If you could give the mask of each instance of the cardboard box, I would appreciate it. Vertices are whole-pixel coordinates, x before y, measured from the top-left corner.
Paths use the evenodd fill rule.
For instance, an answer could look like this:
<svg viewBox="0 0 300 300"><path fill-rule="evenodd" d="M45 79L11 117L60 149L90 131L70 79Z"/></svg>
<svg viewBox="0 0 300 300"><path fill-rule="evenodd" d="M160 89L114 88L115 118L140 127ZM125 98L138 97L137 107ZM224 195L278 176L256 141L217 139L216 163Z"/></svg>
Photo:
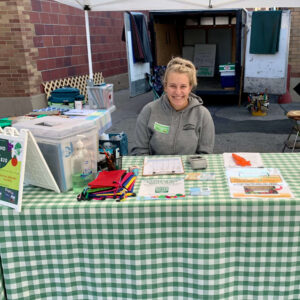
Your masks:
<svg viewBox="0 0 300 300"><path fill-rule="evenodd" d="M215 19L215 25L228 25L229 23L229 16L216 16Z"/></svg>
<svg viewBox="0 0 300 300"><path fill-rule="evenodd" d="M198 19L196 18L187 18L185 22L185 25L188 26L195 26L199 25Z"/></svg>
<svg viewBox="0 0 300 300"><path fill-rule="evenodd" d="M214 25L214 21L213 17L201 17L200 20L200 25Z"/></svg>
<svg viewBox="0 0 300 300"><path fill-rule="evenodd" d="M97 171L98 145L99 145L97 127L95 121L91 121L63 118L56 115L23 121L12 125L19 130L22 129L29 129L35 138L46 161L62 193L72 189L72 169L71 162L76 143L80 138L89 152L92 163L92 170L96 175ZM83 135L80 137L77 135Z"/></svg>

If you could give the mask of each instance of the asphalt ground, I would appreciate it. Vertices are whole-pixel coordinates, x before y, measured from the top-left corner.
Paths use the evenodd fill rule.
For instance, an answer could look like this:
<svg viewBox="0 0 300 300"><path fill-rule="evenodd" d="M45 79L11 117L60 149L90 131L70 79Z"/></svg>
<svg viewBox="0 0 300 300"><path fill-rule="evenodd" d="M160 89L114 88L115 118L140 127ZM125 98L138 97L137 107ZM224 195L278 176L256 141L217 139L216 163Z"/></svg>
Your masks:
<svg viewBox="0 0 300 300"><path fill-rule="evenodd" d="M247 110L245 101L239 106L236 98L230 98L212 97L208 99L204 99L204 104L210 111L214 121L216 134L214 153L235 152L256 152L263 153L282 152L283 146L286 139L292 126L291 120L286 117L286 113L290 110L300 110L300 102L295 102L284 104L278 104L276 97L271 98L268 112L266 116L254 116ZM112 126L106 133L115 133L126 132L128 139L128 146L129 152L133 146L136 118L144 105L153 100L153 92L149 92L132 98L129 95L129 90L122 90L114 93L114 102L116 109L112 114Z"/></svg>

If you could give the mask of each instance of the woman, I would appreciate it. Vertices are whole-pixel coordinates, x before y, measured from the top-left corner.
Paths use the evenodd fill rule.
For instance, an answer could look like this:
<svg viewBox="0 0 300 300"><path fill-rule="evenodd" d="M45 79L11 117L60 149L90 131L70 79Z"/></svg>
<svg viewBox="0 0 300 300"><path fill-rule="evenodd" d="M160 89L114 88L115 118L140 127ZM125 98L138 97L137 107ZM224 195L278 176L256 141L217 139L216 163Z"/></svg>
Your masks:
<svg viewBox="0 0 300 300"><path fill-rule="evenodd" d="M135 155L185 155L205 153L212 153L214 145L215 131L213 120L209 112L203 105L202 99L191 92L193 88L197 86L196 68L191 61L176 57L169 62L164 76L164 94L157 100L147 104L142 110L138 117L136 125L136 137L135 144L130 154Z"/></svg>

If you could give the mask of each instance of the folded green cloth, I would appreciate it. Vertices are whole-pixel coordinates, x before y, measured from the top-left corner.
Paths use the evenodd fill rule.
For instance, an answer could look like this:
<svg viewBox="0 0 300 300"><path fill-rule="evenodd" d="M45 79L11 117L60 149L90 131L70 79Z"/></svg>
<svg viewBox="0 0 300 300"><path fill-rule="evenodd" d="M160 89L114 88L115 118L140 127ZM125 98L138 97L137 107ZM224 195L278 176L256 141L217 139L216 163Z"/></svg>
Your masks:
<svg viewBox="0 0 300 300"><path fill-rule="evenodd" d="M278 51L279 45L279 41L281 25L281 19L282 11L255 11L252 15L251 33L250 42L250 53L255 54L274 54Z"/></svg>

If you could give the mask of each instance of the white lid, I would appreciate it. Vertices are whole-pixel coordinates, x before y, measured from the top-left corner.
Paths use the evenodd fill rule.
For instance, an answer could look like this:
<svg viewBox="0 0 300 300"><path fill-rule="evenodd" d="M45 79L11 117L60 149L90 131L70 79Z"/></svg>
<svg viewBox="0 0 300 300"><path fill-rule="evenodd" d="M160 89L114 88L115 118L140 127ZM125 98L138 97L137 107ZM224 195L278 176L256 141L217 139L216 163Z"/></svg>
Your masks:
<svg viewBox="0 0 300 300"><path fill-rule="evenodd" d="M75 136L82 133L83 134L86 132L96 128L96 124L94 121L86 120L65 118L57 116L47 116L45 117L29 120L24 121L13 124L13 127L17 128L18 130L22 129L26 129L30 130L35 137L55 139L62 139L66 137Z"/></svg>

